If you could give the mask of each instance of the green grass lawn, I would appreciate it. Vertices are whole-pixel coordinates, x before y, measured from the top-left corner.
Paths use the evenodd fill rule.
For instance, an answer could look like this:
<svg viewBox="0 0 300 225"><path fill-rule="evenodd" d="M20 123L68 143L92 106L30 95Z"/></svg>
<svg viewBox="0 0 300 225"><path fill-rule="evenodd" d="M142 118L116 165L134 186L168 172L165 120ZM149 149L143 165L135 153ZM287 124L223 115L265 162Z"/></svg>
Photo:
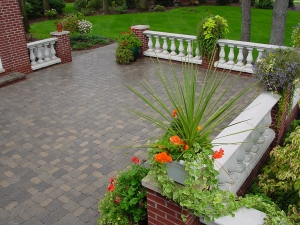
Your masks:
<svg viewBox="0 0 300 225"><path fill-rule="evenodd" d="M117 38L119 33L127 29L131 26L141 24L146 25L150 25L150 30L175 33L183 34L196 35L197 27L198 24L209 12L213 14L222 16L228 20L230 33L227 36L228 39L236 40L240 40L241 16L241 7L225 6L199 6L197 7L183 7L164 12L152 12L133 14L124 14L104 15L90 16L86 19L93 23L93 30L91 35L98 35L113 39ZM251 40L252 42L265 43L269 43L272 15L272 10L252 9L252 17ZM50 20L32 25L30 31L34 34L38 34L38 38L46 38L50 37L50 32L55 30L54 20ZM296 26L300 21L300 12L292 11L288 11L284 44L287 46L291 46L291 37L292 27Z"/></svg>
<svg viewBox="0 0 300 225"><path fill-rule="evenodd" d="M64 9L65 14L66 13L70 13L74 12L74 3L66 3L66 7Z"/></svg>

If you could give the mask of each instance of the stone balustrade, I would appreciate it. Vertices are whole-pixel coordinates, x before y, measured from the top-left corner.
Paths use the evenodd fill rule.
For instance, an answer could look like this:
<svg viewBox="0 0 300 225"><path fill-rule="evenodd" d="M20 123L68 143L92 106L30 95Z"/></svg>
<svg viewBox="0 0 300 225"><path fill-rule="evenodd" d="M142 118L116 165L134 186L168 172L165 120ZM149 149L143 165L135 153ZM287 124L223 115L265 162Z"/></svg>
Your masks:
<svg viewBox="0 0 300 225"><path fill-rule="evenodd" d="M237 192L260 160L272 142L275 137L275 132L268 127L272 124L271 113L273 106L279 101L279 96L276 96L268 92L264 92L256 98L238 117L231 122L230 126L226 128L213 140L214 150L219 150L221 147L224 151L224 156L220 159L215 159L215 169L219 171L219 188L225 190L229 190L233 192Z"/></svg>
<svg viewBox="0 0 300 225"><path fill-rule="evenodd" d="M47 38L49 39L45 39L33 42L27 43L27 47L29 50L29 54L31 62L31 66L32 70L36 70L45 67L55 64L60 63L61 59L56 56L56 51L54 46L58 39L56 38Z"/></svg>
<svg viewBox="0 0 300 225"><path fill-rule="evenodd" d="M268 49L275 49L281 46L264 44L249 42L239 41L223 39L220 39L216 42L219 46L219 60L213 64L215 67L220 68L236 71L248 73L253 73L253 62L257 61L261 57L263 52ZM247 55L244 59L243 50L245 47L248 51ZM257 54L256 60L253 53L254 50L258 51L258 56ZM225 46L228 46L229 51L225 51ZM234 49L238 49L238 51L234 51Z"/></svg>
<svg viewBox="0 0 300 225"><path fill-rule="evenodd" d="M196 45L196 36L180 34L169 33L165 32L151 31L147 30L142 33L148 37L148 49L142 53L146 56L148 56L177 61L185 62L189 62L197 64L202 64L201 56L199 54L199 50ZM179 45L175 42L178 41Z"/></svg>

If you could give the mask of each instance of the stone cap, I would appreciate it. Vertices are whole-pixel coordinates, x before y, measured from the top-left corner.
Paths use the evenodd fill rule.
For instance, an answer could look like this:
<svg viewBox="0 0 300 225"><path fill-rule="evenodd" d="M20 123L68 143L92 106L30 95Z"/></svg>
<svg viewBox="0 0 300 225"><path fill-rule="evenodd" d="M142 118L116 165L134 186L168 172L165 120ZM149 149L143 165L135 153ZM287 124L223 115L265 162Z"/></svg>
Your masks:
<svg viewBox="0 0 300 225"><path fill-rule="evenodd" d="M50 35L55 36L59 36L63 35L68 34L71 32L69 31L61 31L63 32L53 31L55 32L51 32Z"/></svg>
<svg viewBox="0 0 300 225"><path fill-rule="evenodd" d="M136 26L131 26L131 29L141 30L145 30L150 28L150 26L148 25L134 25Z"/></svg>

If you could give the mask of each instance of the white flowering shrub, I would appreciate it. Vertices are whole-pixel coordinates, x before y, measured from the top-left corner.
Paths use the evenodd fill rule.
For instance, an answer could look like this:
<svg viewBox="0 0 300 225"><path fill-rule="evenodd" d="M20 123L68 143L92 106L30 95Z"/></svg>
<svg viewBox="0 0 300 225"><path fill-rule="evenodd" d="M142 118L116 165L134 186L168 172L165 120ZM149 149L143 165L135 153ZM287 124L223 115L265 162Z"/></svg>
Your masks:
<svg viewBox="0 0 300 225"><path fill-rule="evenodd" d="M78 20L78 30L81 35L87 34L91 32L92 30L92 23L84 19L80 20Z"/></svg>

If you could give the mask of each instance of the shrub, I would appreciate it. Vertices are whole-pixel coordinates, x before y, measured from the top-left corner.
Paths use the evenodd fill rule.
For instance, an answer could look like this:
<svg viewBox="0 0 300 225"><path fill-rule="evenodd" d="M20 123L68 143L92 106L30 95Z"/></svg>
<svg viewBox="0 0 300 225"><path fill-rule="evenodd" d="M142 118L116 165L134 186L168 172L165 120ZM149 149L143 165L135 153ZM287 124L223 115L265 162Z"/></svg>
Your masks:
<svg viewBox="0 0 300 225"><path fill-rule="evenodd" d="M88 4L86 0L76 0L74 3L74 7L77 12L82 12L82 10L86 9Z"/></svg>
<svg viewBox="0 0 300 225"><path fill-rule="evenodd" d="M25 3L26 13L29 18L31 18L32 12L33 12L33 8L31 4L30 3L26 1Z"/></svg>
<svg viewBox="0 0 300 225"><path fill-rule="evenodd" d="M133 55L132 50L122 46L118 46L116 50L116 62L122 64L126 64L130 63L134 59Z"/></svg>
<svg viewBox="0 0 300 225"><path fill-rule="evenodd" d="M165 12L166 10L164 6L160 5L156 5L153 7L153 11L158 12Z"/></svg>
<svg viewBox="0 0 300 225"><path fill-rule="evenodd" d="M75 14L70 14L62 20L62 25L63 23L64 30L68 30L72 34L79 32L78 27L78 20L84 19L83 18L83 14L81 13L73 13Z"/></svg>
<svg viewBox="0 0 300 225"><path fill-rule="evenodd" d="M216 0L216 4L219 5L228 5L232 2L229 0Z"/></svg>
<svg viewBox="0 0 300 225"><path fill-rule="evenodd" d="M116 7L115 9L119 14L123 14L127 12L127 7L125 3L124 5Z"/></svg>
<svg viewBox="0 0 300 225"><path fill-rule="evenodd" d="M300 23L295 27L293 28L292 37L292 39L293 47L300 48Z"/></svg>
<svg viewBox="0 0 300 225"><path fill-rule="evenodd" d="M76 35L74 36L70 36L70 43L73 51L74 50L79 50L84 49L95 46L95 45L106 44L110 43L110 40L103 37L97 35L89 36Z"/></svg>
<svg viewBox="0 0 300 225"><path fill-rule="evenodd" d="M36 0L28 0L25 2L30 3L25 5L31 8L29 10L26 8L27 13L29 19L30 18L37 18L43 16L44 12L43 8L42 1Z"/></svg>
<svg viewBox="0 0 300 225"><path fill-rule="evenodd" d="M47 10L45 11L45 15L48 19L52 19L56 18L58 13L57 12L55 9L50 9L52 10Z"/></svg>
<svg viewBox="0 0 300 225"><path fill-rule="evenodd" d="M65 8L66 4L64 0L49 0L50 5L52 9L55 9L58 13L62 13L64 8Z"/></svg>
<svg viewBox="0 0 300 225"><path fill-rule="evenodd" d="M78 22L78 32L82 35L90 33L92 30L92 23L84 19L80 20Z"/></svg>
<svg viewBox="0 0 300 225"><path fill-rule="evenodd" d="M274 1L275 0L258 0L260 1L256 2L255 7L261 9L273 9Z"/></svg>
<svg viewBox="0 0 300 225"><path fill-rule="evenodd" d="M102 0L93 0L89 1L89 2L87 6L87 7L92 9L95 10L100 10L102 8L103 4Z"/></svg>
<svg viewBox="0 0 300 225"><path fill-rule="evenodd" d="M289 6L287 7L294 7L294 0L289 0Z"/></svg>
<svg viewBox="0 0 300 225"><path fill-rule="evenodd" d="M154 3L154 5L159 5L167 7L169 6L173 6L174 5L173 0L155 0Z"/></svg>

